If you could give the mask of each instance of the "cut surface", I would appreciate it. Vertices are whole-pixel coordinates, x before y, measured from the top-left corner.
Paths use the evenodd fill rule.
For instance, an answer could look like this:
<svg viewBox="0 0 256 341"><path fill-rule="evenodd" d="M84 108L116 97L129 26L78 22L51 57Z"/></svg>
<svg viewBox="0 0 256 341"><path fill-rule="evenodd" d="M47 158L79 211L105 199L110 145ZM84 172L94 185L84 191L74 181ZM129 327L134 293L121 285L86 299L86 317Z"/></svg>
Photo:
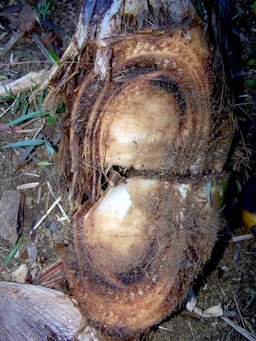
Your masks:
<svg viewBox="0 0 256 341"><path fill-rule="evenodd" d="M159 321L174 308L184 296L189 285L205 261L209 256L216 237L217 215L214 208L210 208L204 190L205 186L204 182L190 183L181 183L139 177L130 179L107 191L97 203L85 215L83 207L76 215L74 221L74 249L65 263L67 267L67 275L73 291L79 302L79 306L82 313L96 327L106 328L107 332L114 335L128 335L141 331ZM193 196L197 196L197 202L193 201Z"/></svg>
<svg viewBox="0 0 256 341"><path fill-rule="evenodd" d="M179 109L177 104L173 95L163 90L155 88L146 83L133 84L125 88L123 92L107 105L104 113L110 120L103 120L102 135L100 142L105 156L105 163L108 165L119 165L123 167L133 167L138 170L152 169L157 170L167 169L168 165L164 160L166 154L172 145L179 129ZM166 160L170 164L173 160Z"/></svg>
<svg viewBox="0 0 256 341"><path fill-rule="evenodd" d="M71 197L76 199L78 210L73 220L73 243L64 264L69 282L82 314L90 324L114 336L136 335L166 317L181 301L193 281L209 258L218 231L218 211L204 189L223 168L229 147L231 130L223 100L225 81L219 76L219 87L214 74L219 61L209 43L204 27L196 20L185 20L182 25L166 26L174 7L180 7L183 1L172 4L170 13L162 10L168 3L148 6L148 1L131 2L148 18L140 22L133 16L119 14L127 7L121 5L122 1L107 1L89 26L89 40L78 63L78 69L74 68L75 80L68 95L73 101L70 106L69 156L71 165L72 181ZM153 13L157 16L156 23L152 27ZM81 207L81 201L86 196L89 200ZM118 175L116 183L111 177L114 172ZM103 16L102 23L97 27L97 20ZM103 32L108 27L105 39ZM141 31L144 24L147 30Z"/></svg>

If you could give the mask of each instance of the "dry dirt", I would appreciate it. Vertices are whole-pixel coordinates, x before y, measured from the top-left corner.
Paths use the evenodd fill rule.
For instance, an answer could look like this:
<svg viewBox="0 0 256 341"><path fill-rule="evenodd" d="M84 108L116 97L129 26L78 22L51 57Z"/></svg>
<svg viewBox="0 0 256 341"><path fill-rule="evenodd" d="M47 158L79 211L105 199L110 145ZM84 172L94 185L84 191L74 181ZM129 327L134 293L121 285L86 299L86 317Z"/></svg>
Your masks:
<svg viewBox="0 0 256 341"><path fill-rule="evenodd" d="M59 256L59 250L63 244L67 245L71 227L67 221L61 222L57 218L63 216L57 207L53 211L31 237L30 233L32 225L36 219L43 215L53 202L47 186L47 181L50 182L56 195L63 198L61 203L66 211L68 211L67 199L67 189L62 186L54 170L55 156L48 156L45 146L40 146L33 151L33 156L39 160L18 165L19 151L11 148L0 151L0 194L7 190L14 189L19 185L32 182L39 182L39 186L32 189L21 190L25 198L24 205L24 217L23 240L20 247L12 259L0 273L0 280L12 281L12 273L25 263L28 268L30 281L39 275L43 268L57 260ZM205 274L201 275L195 288L199 306L205 309L220 303L225 310L236 314L231 318L233 322L253 333L256 331L255 310L256 293L255 282L255 240L227 244L223 250L222 246L217 250L210 267ZM181 307L174 314L159 325L154 327L148 334L143 336L142 340L245 340L242 336L220 318L200 318ZM30 34L26 34L5 56L1 57L0 74L10 79L15 79L32 70L37 71L46 66L50 68L50 63L44 59L36 45L33 41ZM55 25L53 29L44 27L45 34L54 32L58 39L61 37L60 52L64 50L75 28L81 3L81 1L54 1L52 6L48 13L47 20ZM54 125L48 125L45 133L52 141L57 140L61 131L62 123L59 119ZM18 136L12 131L1 132L0 139L1 146L9 142L24 139L24 136ZM3 261L13 246L0 238L0 261ZM2 117L1 122L7 122L20 114L23 108L19 108L16 112L10 110ZM53 166L42 167L38 165L38 161L46 160L52 162ZM1 1L0 9L8 5L17 5L17 1ZM4 111L12 104L14 100L6 100L3 104ZM237 235L246 233L243 229L235 231ZM35 6L36 1L30 1L31 7ZM0 36L6 29L0 27ZM11 28L7 30L10 37ZM32 126L37 127L38 122ZM41 28L38 33L42 34ZM224 250L223 256L220 254ZM5 21L1 22L2 26ZM1 44L6 41L2 40Z"/></svg>

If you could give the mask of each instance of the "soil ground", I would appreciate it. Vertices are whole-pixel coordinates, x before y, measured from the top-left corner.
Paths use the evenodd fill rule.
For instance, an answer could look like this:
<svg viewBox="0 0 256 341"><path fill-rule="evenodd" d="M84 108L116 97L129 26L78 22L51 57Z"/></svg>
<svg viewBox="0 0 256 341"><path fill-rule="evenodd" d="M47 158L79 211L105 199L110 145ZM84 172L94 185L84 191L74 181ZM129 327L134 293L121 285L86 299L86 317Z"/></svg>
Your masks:
<svg viewBox="0 0 256 341"><path fill-rule="evenodd" d="M27 280L33 280L47 266L59 259L59 249L68 243L71 226L67 221L59 221L62 214L56 207L31 237L30 233L32 224L43 215L53 202L47 186L47 181L51 183L56 196L62 196L61 204L68 213L67 198L68 194L67 189L61 185L54 169L55 159L55 154L50 155L45 146L41 146L34 149L31 162L20 164L18 160L24 151L19 149L15 151L11 148L0 151L0 193L15 189L19 185L32 182L39 182L38 187L21 191L24 196L25 221L22 234L23 240L15 255L2 270L0 274L0 279L8 281L12 280L14 272L23 264L27 265L29 273ZM236 243L226 243L225 248L217 249L218 262L213 262L211 270L201 275L195 288L199 306L205 309L221 303L223 309L236 314L232 321L254 334L256 330L255 311L256 294L255 281L255 240ZM166 340L245 340L242 336L220 318L201 318L181 308L158 326L153 327L142 339L155 341ZM42 27L37 23L36 33L42 38L51 36L56 54L62 55L75 29L82 0L76 1L28 1L34 10L41 4L51 4L43 21ZM30 71L38 71L45 67L49 68L51 64L40 50L34 40L31 33L26 33L5 56L1 56L0 69L0 76L4 81L18 78ZM15 99L8 99L2 102L2 114L7 108L7 113L1 118L1 122L8 122L20 115L25 105L34 106L28 103L29 94L23 96L13 105ZM61 118L52 124L47 124L44 133L54 146L61 136L62 122ZM4 45L16 29L6 18L0 17L0 44ZM20 136L11 131L1 133L0 138L1 146L13 141L21 140L25 137L31 138L33 134ZM246 2L246 12L239 15L238 20L244 39L247 39L242 20L253 17L252 8L253 2ZM0 260L4 262L13 245L0 238ZM246 62L252 59L246 40L242 43L244 54L242 58ZM0 10L10 6L16 6L21 2L9 0L0 2ZM255 92L253 86L241 91L241 94L250 96ZM242 227L234 232L237 236L247 233ZM254 80L251 76L254 70L250 69L245 81ZM36 128L40 127L40 120L32 124L28 128ZM44 7L38 15L44 17ZM247 33L251 39L253 29ZM241 8L238 0L236 11ZM253 116L253 112L247 112L247 115Z"/></svg>

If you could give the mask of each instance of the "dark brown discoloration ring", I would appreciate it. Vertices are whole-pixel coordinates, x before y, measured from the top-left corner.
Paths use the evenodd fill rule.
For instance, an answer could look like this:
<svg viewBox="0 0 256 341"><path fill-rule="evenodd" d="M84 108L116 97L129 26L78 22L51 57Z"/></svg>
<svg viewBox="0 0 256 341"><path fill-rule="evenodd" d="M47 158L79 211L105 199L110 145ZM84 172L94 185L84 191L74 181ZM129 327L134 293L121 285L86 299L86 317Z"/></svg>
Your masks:
<svg viewBox="0 0 256 341"><path fill-rule="evenodd" d="M164 75L159 78L151 80L150 83L154 86L159 87L164 90L173 95L177 101L179 108L181 117L185 115L186 106L186 102L184 97L179 87L178 83L172 80L167 76Z"/></svg>

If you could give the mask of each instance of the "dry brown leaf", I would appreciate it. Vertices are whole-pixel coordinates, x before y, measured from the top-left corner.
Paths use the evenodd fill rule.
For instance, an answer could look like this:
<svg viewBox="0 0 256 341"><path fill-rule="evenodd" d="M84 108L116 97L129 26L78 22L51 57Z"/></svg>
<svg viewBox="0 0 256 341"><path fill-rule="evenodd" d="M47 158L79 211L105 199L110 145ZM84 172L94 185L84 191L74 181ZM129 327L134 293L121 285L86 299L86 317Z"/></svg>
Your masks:
<svg viewBox="0 0 256 341"><path fill-rule="evenodd" d="M35 14L32 8L29 4L25 4L21 10L19 16L19 28L23 31L30 32L33 30L36 20Z"/></svg>

